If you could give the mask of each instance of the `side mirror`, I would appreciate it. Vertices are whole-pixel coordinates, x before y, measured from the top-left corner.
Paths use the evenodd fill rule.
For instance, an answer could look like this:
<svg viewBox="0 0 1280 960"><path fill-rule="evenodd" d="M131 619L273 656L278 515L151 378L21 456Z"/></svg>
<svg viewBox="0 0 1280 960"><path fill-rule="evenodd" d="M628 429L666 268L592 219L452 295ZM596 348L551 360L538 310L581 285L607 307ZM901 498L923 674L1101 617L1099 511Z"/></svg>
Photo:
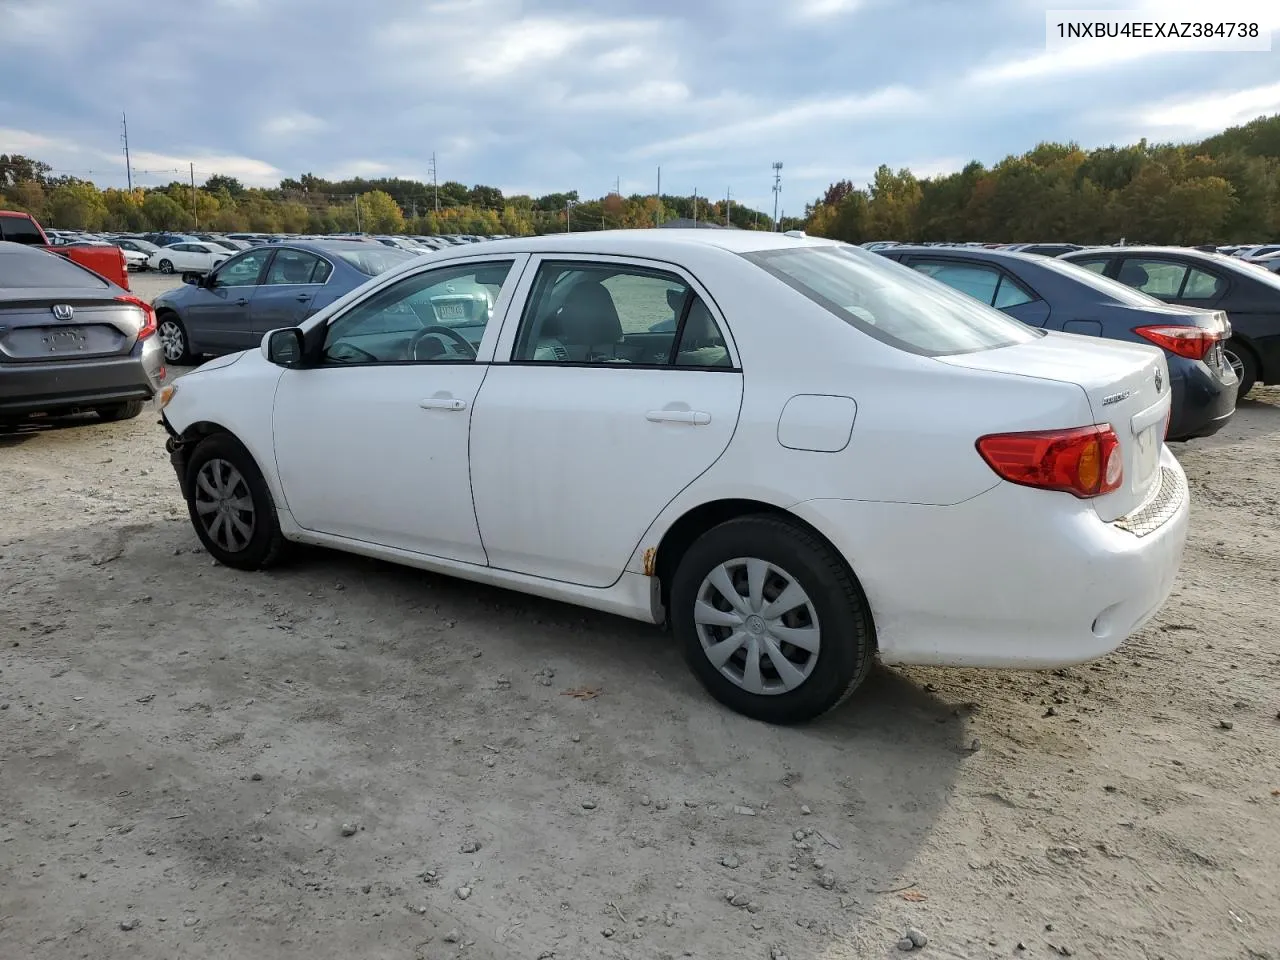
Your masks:
<svg viewBox="0 0 1280 960"><path fill-rule="evenodd" d="M303 364L305 344L302 329L294 327L272 330L265 335L262 344L263 354L268 361L279 366L292 369L300 368Z"/></svg>
<svg viewBox="0 0 1280 960"><path fill-rule="evenodd" d="M185 284L201 286L202 284L202 278L199 274L187 272L182 275L182 282Z"/></svg>

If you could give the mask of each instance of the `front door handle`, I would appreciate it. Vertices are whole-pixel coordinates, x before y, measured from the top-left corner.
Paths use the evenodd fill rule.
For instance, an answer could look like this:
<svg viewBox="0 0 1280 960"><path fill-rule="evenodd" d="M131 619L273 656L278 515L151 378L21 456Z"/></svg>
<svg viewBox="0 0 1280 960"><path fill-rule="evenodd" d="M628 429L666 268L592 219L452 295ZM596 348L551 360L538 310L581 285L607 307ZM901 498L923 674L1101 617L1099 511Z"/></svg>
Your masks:
<svg viewBox="0 0 1280 960"><path fill-rule="evenodd" d="M710 413L700 411L663 409L649 411L646 415L646 419L652 422L663 422L684 423L692 425L704 425L712 422Z"/></svg>
<svg viewBox="0 0 1280 960"><path fill-rule="evenodd" d="M247 298L240 298L234 303L238 306L247 306L248 302L249 302Z"/></svg>
<svg viewBox="0 0 1280 960"><path fill-rule="evenodd" d="M431 398L425 398L419 401L419 407L425 409L439 409L451 411L461 411L465 409L467 405L466 401L460 399L448 397L433 397Z"/></svg>

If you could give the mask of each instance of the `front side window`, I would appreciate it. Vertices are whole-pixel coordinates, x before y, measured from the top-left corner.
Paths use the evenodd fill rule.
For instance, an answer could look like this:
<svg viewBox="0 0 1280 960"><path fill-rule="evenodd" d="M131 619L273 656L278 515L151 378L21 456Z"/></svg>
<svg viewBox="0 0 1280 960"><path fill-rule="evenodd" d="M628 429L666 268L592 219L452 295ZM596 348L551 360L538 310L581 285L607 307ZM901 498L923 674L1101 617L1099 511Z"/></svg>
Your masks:
<svg viewBox="0 0 1280 960"><path fill-rule="evenodd" d="M492 309L511 273L512 260L442 267L406 277L381 290L334 319L327 329L322 359L324 365L474 361L492 315Z"/></svg>
<svg viewBox="0 0 1280 960"><path fill-rule="evenodd" d="M265 251L254 250L228 260L218 269L213 282L213 287L245 286L257 284L269 254Z"/></svg>
<svg viewBox="0 0 1280 960"><path fill-rule="evenodd" d="M1034 340L1044 334L983 303L876 254L849 245L821 245L760 251L741 255L783 283L867 335L902 350L926 356L941 356L990 349Z"/></svg>
<svg viewBox="0 0 1280 960"><path fill-rule="evenodd" d="M540 266L524 315L512 358L516 362L703 367L733 367L722 331L704 302L684 279L665 271L627 265L548 262Z"/></svg>

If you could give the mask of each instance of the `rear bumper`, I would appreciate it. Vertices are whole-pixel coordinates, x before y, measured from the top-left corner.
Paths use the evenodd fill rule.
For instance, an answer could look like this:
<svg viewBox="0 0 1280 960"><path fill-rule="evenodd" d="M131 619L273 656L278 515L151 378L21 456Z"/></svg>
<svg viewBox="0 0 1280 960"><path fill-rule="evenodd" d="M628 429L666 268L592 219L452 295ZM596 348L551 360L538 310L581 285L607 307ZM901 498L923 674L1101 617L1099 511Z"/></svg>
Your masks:
<svg viewBox="0 0 1280 960"><path fill-rule="evenodd" d="M160 388L162 353L158 337L152 336L135 345L130 355L90 360L41 363L27 362L0 364L0 414L20 416L41 413L69 413L115 403L151 399Z"/></svg>
<svg viewBox="0 0 1280 960"><path fill-rule="evenodd" d="M1235 411L1239 381L1233 375L1229 381L1223 381L1207 366L1202 362L1170 357L1171 390L1173 407L1168 436L1170 440L1186 440L1212 436L1230 421Z"/></svg>
<svg viewBox="0 0 1280 960"><path fill-rule="evenodd" d="M1067 495L1002 483L966 502L947 507L814 499L791 509L823 532L844 555L861 581L873 611L881 657L887 663L1029 669L1051 668L1090 661L1113 651L1158 611L1172 590L1185 543L1189 512L1185 474L1167 447L1162 452L1162 468L1171 471L1169 495L1175 498L1167 520L1140 536L1116 523L1103 523L1090 503Z"/></svg>

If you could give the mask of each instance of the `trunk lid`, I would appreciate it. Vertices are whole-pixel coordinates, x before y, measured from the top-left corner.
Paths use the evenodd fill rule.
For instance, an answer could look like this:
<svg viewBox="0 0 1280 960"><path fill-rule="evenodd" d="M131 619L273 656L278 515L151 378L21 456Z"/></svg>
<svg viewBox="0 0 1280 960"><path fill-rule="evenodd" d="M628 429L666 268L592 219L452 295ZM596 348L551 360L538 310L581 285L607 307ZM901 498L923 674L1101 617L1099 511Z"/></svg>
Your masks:
<svg viewBox="0 0 1280 960"><path fill-rule="evenodd" d="M1171 400L1167 363L1163 351L1156 347L1051 331L1035 341L991 350L938 358L949 365L1049 381L1075 383L1086 394L1095 424L1110 424L1119 441L1123 455L1124 475L1122 486L1114 492L1090 500L1102 519L1109 522L1132 513L1148 499L1159 483L1159 462ZM1046 429L1084 426L1088 424L1046 424Z"/></svg>
<svg viewBox="0 0 1280 960"><path fill-rule="evenodd" d="M0 364L31 362L73 361L129 354L146 319L140 307L108 297L77 295L65 290L22 289L9 291L10 297L0 299Z"/></svg>

